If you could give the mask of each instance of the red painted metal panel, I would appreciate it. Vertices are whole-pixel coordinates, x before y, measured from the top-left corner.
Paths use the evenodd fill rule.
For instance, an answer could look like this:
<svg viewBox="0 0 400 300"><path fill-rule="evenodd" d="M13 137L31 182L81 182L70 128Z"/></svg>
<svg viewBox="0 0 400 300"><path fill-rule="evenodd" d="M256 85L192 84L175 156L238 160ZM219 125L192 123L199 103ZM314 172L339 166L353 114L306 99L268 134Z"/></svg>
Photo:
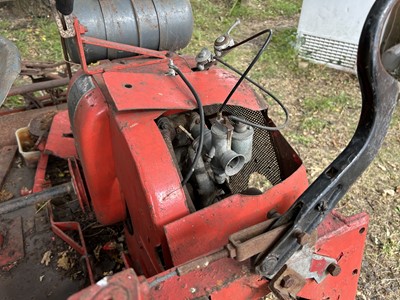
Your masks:
<svg viewBox="0 0 400 300"><path fill-rule="evenodd" d="M122 221L126 218L125 204L120 191L120 185L116 177L112 149L109 122L109 108L99 88L95 88L83 96L78 105L74 117L74 136L77 144L77 148L84 172L87 185L91 198L91 202L97 218L100 223L107 225Z"/></svg>
<svg viewBox="0 0 400 300"><path fill-rule="evenodd" d="M58 113L54 116L52 125L46 142L45 151L46 154L51 154L57 156L61 158L66 158L77 157L77 155L74 140L72 134L70 123L67 110Z"/></svg>
<svg viewBox="0 0 400 300"><path fill-rule="evenodd" d="M223 258L210 264L202 269L198 269L180 276L173 269L166 271L146 280L142 277L137 277L133 270L127 270L113 276L100 284L93 285L70 298L71 299L98 299L97 295L111 295L106 293L114 283L119 289L124 290L131 295L128 299L199 299L203 297L214 299L259 299L266 295L270 292L268 288L268 281L253 273L249 260L241 263L229 258ZM312 280L308 280L305 286L297 296L312 300L331 299L340 299L349 300L355 298L356 288L366 232L368 217L365 213L347 218L341 216L334 212L317 228L319 236L316 244L319 254L330 255L338 255L337 259L342 271L339 276L333 277L328 275L322 283L318 284ZM353 242L349 244L349 238Z"/></svg>
<svg viewBox="0 0 400 300"><path fill-rule="evenodd" d="M134 235L127 234L127 244L133 259L140 262L146 275L150 276L158 273L163 270L160 260L156 252L156 247L161 246L167 264L169 255L164 233L163 226L189 213L186 203L185 195L180 183L180 177L170 155L167 147L154 120L161 112L139 112L133 115L127 113L117 114L111 123L112 143L117 175L118 179L121 184L121 190L129 210L134 229Z"/></svg>
<svg viewBox="0 0 400 300"><path fill-rule="evenodd" d="M103 77L116 108L120 111L132 110L155 109L163 110L172 109L189 110L198 108L195 100L187 87L178 76L166 76L165 74L168 70L168 61L156 65L156 71L154 71L154 65L149 67L148 73L145 68L141 68L139 72L106 72ZM234 75L223 69L217 68L202 72L193 72L187 66L185 61L180 58L175 62L182 70L189 81L194 87L198 93L204 105L208 105L222 103L233 87L237 82L238 78ZM266 103L263 101L258 101L254 92L249 86L244 83L238 89L230 101L230 105L237 105L244 106L250 109L257 110L266 108Z"/></svg>
<svg viewBox="0 0 400 300"><path fill-rule="evenodd" d="M341 270L340 274L336 277L328 276L322 283L318 284L312 280L308 280L307 284L300 292L298 296L313 300L326 299L340 299L346 300L355 299L363 254L368 223L369 218L367 214L363 213L349 217L342 217L338 212L333 211L318 228L318 239L316 245L316 253L322 255L331 257L337 260Z"/></svg>
<svg viewBox="0 0 400 300"><path fill-rule="evenodd" d="M284 181L268 190L264 194L256 196L234 195L219 202L185 217L165 226L165 230L171 253L174 265L178 265L217 249L226 244L228 239L229 235L242 229L266 220L267 212L274 208L281 213L287 210L290 206L307 187L308 183L304 166L301 166L295 173Z"/></svg>

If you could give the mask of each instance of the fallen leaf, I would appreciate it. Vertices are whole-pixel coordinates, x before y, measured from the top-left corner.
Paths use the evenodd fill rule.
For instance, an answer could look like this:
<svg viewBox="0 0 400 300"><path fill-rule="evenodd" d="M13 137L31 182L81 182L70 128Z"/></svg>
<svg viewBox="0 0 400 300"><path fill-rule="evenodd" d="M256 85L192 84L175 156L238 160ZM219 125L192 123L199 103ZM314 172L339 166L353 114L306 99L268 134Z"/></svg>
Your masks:
<svg viewBox="0 0 400 300"><path fill-rule="evenodd" d="M50 262L52 253L51 252L50 250L49 250L45 252L42 258L41 263L41 264L45 264L45 266L48 266Z"/></svg>
<svg viewBox="0 0 400 300"><path fill-rule="evenodd" d="M392 189L386 189L384 190L383 191L383 195L386 196L386 195L393 196L395 195L395 191Z"/></svg>
<svg viewBox="0 0 400 300"><path fill-rule="evenodd" d="M376 165L378 166L378 168L385 172L387 171L386 167L380 164Z"/></svg>
<svg viewBox="0 0 400 300"><path fill-rule="evenodd" d="M74 264L68 255L68 251L63 251L58 254L60 258L58 259L57 263L57 267L61 268L65 270L70 270L73 266Z"/></svg>

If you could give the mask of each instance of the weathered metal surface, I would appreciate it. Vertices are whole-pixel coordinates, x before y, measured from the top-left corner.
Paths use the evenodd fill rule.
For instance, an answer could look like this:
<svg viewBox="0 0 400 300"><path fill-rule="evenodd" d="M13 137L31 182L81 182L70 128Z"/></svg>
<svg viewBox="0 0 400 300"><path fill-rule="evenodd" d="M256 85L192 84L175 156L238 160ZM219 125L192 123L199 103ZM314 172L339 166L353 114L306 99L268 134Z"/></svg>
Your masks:
<svg viewBox="0 0 400 300"><path fill-rule="evenodd" d="M0 149L0 192L1 190L6 176L14 159L16 151L18 147L14 145L10 146L5 146Z"/></svg>
<svg viewBox="0 0 400 300"><path fill-rule="evenodd" d="M318 233L318 239L315 245L315 253L322 256L335 258L342 271L336 276L329 275L326 264L324 273L328 275L319 285L314 279L307 279L307 284L296 296L308 299L356 299L358 279L360 275L360 271L366 236L369 218L367 214L363 213L349 217L345 217L334 211L333 211L317 229ZM317 272L321 269L312 263L310 270L312 272Z"/></svg>
<svg viewBox="0 0 400 300"><path fill-rule="evenodd" d="M29 76L37 78L37 77L41 77L41 79L61 79L61 77L58 72L57 68L63 65L65 65L65 62L55 62L57 63L49 62L38 62L22 61L22 63L20 75L25 76Z"/></svg>
<svg viewBox="0 0 400 300"><path fill-rule="evenodd" d="M16 210L42 202L45 202L54 198L64 196L74 191L71 182L68 183L62 184L30 195L17 198L4 202L0 204L0 215L6 214Z"/></svg>
<svg viewBox="0 0 400 300"><path fill-rule="evenodd" d="M0 219L0 235L3 236L3 242L0 248L0 267L4 267L10 264L15 262L24 257L23 229L22 228L22 217L18 217L11 219Z"/></svg>
<svg viewBox="0 0 400 300"><path fill-rule="evenodd" d="M100 90L96 84L96 88L89 91L83 95L79 103L71 121L74 140L77 146L76 149L85 175L85 179L89 192L92 206L96 215L98 221L103 224L113 224L117 222L122 221L126 218L126 207L121 193L119 180L117 179L112 147L112 139L110 131L109 117L109 109ZM136 178L128 184L132 185Z"/></svg>
<svg viewBox="0 0 400 300"><path fill-rule="evenodd" d="M4 102L11 87L18 75L20 71L20 55L18 50L16 46L10 41L4 37L0 36L0 108Z"/></svg>
<svg viewBox="0 0 400 300"><path fill-rule="evenodd" d="M30 84L12 88L9 92L7 96L11 96L24 94L42 90L45 90L60 87L68 85L69 81L69 78L63 78L61 79L57 79L40 82Z"/></svg>
<svg viewBox="0 0 400 300"><path fill-rule="evenodd" d="M77 157L76 149L68 116L68 111L65 110L58 113L54 116L52 125L50 131L48 135L44 152L64 159Z"/></svg>
<svg viewBox="0 0 400 300"><path fill-rule="evenodd" d="M127 269L111 277L105 277L96 284L89 287L82 292L74 295L68 298L70 300L77 300L94 299L98 300L107 299L134 300L144 300L148 298L143 291L147 288L141 285L142 277L138 277L132 269Z"/></svg>
<svg viewBox="0 0 400 300"><path fill-rule="evenodd" d="M232 259L226 258L227 252L222 250L209 257L214 258L200 267L195 267L192 261L156 275L150 278L139 277L131 270L126 270L102 281L74 295L69 299L76 300L97 299L98 295L110 295L112 283L122 286L125 292L135 296L129 299L171 299L171 294L175 299L259 299L266 295L270 292L267 280L259 275L254 274L249 260L242 262L238 262ZM339 262L345 269L336 277L328 276L320 285L311 279L306 279L294 271L287 268L283 269L271 283L281 299L293 299L288 295L302 297L306 299L316 300L325 299L354 299L356 291L359 269L353 269L360 267L365 237L365 229L369 220L365 214L357 215L349 218L345 218L335 213L329 216L318 228L319 236L316 245L318 254L338 257ZM356 243L348 243L349 238ZM181 274L179 270L185 270Z"/></svg>
<svg viewBox="0 0 400 300"><path fill-rule="evenodd" d="M229 242L230 249L234 250L235 256L230 255L231 258L234 258L239 261L243 261L260 253L261 252L266 250L274 244L283 232L287 231L288 225L284 225L273 230L267 232L268 227L272 224L273 220L269 220L255 225L237 232L233 234L229 237Z"/></svg>
<svg viewBox="0 0 400 300"><path fill-rule="evenodd" d="M84 213L87 209L90 209L89 202L87 196L86 191L83 180L81 176L81 175L78 164L75 158L73 157L68 159L68 164L72 182L74 187L74 189L76 192L76 196L78 199L81 208Z"/></svg>
<svg viewBox="0 0 400 300"><path fill-rule="evenodd" d="M180 78L164 75L168 70L168 61L166 60L146 69L141 68L134 72L108 72L103 75L106 84L114 103L119 111L150 109L178 109L187 110L196 109L197 105L190 92ZM203 105L221 104L237 81L237 77L223 69L217 68L208 71L200 72L193 72L188 66L185 60L176 56L173 61L181 70L194 87L202 100ZM253 90L248 85L243 84L237 91L232 98L230 104L235 105L244 106L250 109L259 110L266 108L266 102L259 103Z"/></svg>
<svg viewBox="0 0 400 300"><path fill-rule="evenodd" d="M300 274L286 266L284 266L276 276L270 281L269 285L273 293L281 300L288 300L295 299L298 293L306 284L306 279L300 275Z"/></svg>
<svg viewBox="0 0 400 300"><path fill-rule="evenodd" d="M231 234L243 229L264 221L268 211L274 208L280 212L284 212L308 186L305 169L302 165L295 173L281 183L268 190L264 194L255 196L245 195L234 195L199 211L198 211L165 226L165 231L174 264L181 264L196 257L204 255L214 250L223 247ZM292 189L287 189L288 185ZM181 238L184 236L189 238Z"/></svg>
<svg viewBox="0 0 400 300"><path fill-rule="evenodd" d="M81 24L87 28L88 36L113 42L141 47L156 50L169 50L174 51L185 47L190 40L192 34L193 20L191 6L189 0L173 0L131 1L127 0L119 1L92 1L76 0L74 11L74 15L78 18ZM86 45L84 50L88 63L104 59L112 59L131 56L132 54L123 50L118 52L117 48L109 49L92 45ZM69 55L73 61L79 63L79 56L75 39L67 39L67 46ZM90 14L86 13L90 10Z"/></svg>
<svg viewBox="0 0 400 300"><path fill-rule="evenodd" d="M133 259L140 261L144 272L148 277L163 271L162 257L167 265L171 265L163 226L190 213L189 212L183 188L180 183L180 178L164 140L154 120L160 112L145 111L141 113L129 114L119 114L111 118L111 134L113 158L115 162L116 175L120 184L121 190L131 217L135 235L126 234L127 244ZM162 253L157 253L156 249L160 249ZM145 236L145 243L140 240Z"/></svg>
<svg viewBox="0 0 400 300"><path fill-rule="evenodd" d="M52 204L48 202L47 207L49 214L50 222L52 231L72 248L79 253L82 257L85 264L85 268L86 272L91 284L95 284L94 277L92 267L90 261L89 253L88 252L80 223L73 221L68 221L60 222L54 219ZM72 237L71 236L71 232L75 232L78 236L79 242Z"/></svg>
<svg viewBox="0 0 400 300"><path fill-rule="evenodd" d="M33 193L41 192L42 190L51 186L51 184L46 178L46 172L49 155L48 155L43 152L41 152L38 163L36 168L33 187L32 190Z"/></svg>

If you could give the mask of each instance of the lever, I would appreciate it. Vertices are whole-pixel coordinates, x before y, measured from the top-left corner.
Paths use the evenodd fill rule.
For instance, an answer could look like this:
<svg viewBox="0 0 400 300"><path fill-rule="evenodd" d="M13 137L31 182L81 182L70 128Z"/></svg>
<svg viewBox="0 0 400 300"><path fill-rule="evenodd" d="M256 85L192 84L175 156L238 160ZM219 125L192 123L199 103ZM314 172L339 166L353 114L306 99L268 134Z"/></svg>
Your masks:
<svg viewBox="0 0 400 300"><path fill-rule="evenodd" d="M227 54L230 51L224 51L228 48L232 47L235 43L233 39L230 35L231 31L240 24L240 20L238 19L237 19L234 24L230 27L226 33L220 36L215 40L214 44L214 48L215 54L217 57L221 57Z"/></svg>

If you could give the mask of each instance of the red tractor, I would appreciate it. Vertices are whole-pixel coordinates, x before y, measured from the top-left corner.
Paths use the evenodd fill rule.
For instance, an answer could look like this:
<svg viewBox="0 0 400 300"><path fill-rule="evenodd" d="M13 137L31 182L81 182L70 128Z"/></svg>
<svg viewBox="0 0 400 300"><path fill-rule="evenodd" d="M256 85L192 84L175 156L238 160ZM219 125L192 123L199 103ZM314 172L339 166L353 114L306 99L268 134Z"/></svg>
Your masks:
<svg viewBox="0 0 400 300"><path fill-rule="evenodd" d="M274 95L246 76L271 41L272 31L268 29L240 42L234 42L229 31L215 40L213 50L201 49L196 57L186 57L173 52L189 43L192 30L192 15L189 1L56 1L54 11L61 35L67 59L82 66L70 79L67 94L68 109L55 116L40 159L35 179L35 193L22 203L20 198L0 205L0 213L7 216L19 207L73 193L85 214L93 214L101 226L123 225L127 251L121 251L125 269L111 276L97 278L93 269L93 253L86 247L85 236L78 221L61 219L50 201L48 206L52 230L81 255L85 271L92 285L73 295L69 299L259 299L272 291L280 299L355 299L368 223L368 215L362 213L347 218L334 211L334 207L374 158L386 134L398 95L398 83L387 70L393 68L393 49L400 41L397 25L398 0L377 0L369 15L362 33L358 55L358 73L363 100L360 121L354 136L347 147L310 186L301 160L279 131L283 125L277 125L268 117L268 107L260 95L265 94L278 102L288 116L284 106ZM256 38L265 38L262 46L245 72L241 73L223 60L225 54ZM67 159L73 182L45 189L42 184L49 154ZM249 184L249 178L253 173L262 174L272 186L264 193ZM71 238L71 231L79 238Z"/></svg>

